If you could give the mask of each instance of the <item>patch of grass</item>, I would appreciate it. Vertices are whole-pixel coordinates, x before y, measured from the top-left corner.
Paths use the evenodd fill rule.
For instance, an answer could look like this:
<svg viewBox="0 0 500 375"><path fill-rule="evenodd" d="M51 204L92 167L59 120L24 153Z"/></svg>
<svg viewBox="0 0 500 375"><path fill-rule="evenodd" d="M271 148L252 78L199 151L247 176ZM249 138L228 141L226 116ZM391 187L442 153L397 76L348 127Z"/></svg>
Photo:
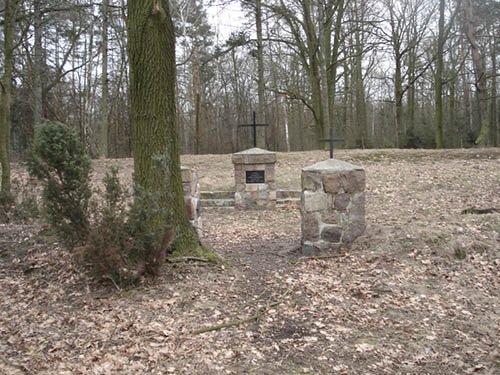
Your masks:
<svg viewBox="0 0 500 375"><path fill-rule="evenodd" d="M423 234L422 239L424 242L430 245L437 244L443 241L445 237L443 234L439 233L425 233L427 234Z"/></svg>

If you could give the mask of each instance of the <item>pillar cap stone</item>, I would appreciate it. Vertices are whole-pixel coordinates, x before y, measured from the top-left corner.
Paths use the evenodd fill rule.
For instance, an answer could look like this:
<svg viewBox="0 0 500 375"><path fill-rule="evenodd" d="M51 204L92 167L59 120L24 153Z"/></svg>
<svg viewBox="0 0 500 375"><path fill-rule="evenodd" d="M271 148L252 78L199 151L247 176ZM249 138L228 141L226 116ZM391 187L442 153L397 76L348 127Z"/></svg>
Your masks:
<svg viewBox="0 0 500 375"><path fill-rule="evenodd" d="M232 160L233 164L267 164L276 163L276 153L271 151L264 150L259 148L252 148L236 153L232 154Z"/></svg>
<svg viewBox="0 0 500 375"><path fill-rule="evenodd" d="M333 159L329 159L324 161L319 162L313 165L302 169L302 171L309 172L327 173L334 172L340 172L350 170L348 171L357 170L364 170L360 167L341 160Z"/></svg>

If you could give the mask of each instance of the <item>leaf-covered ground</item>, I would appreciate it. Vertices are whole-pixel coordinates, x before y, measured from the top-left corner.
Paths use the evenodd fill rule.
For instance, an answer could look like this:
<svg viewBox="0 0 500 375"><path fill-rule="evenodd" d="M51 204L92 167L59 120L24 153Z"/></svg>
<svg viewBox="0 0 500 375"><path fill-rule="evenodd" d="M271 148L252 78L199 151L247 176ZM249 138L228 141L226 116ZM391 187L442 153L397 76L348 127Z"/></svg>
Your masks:
<svg viewBox="0 0 500 375"><path fill-rule="evenodd" d="M465 209L500 208L500 149L478 150L412 151L339 151L337 157L365 167L367 175L367 231L352 247L325 259L308 259L300 257L300 215L296 207L283 207L273 211L203 210L206 243L227 260L227 265L210 268L203 264L168 263L159 279L132 290L119 291L113 286L96 282L75 267L69 255L38 225L0 225L0 374L499 374L500 366L500 213L462 214ZM202 190L231 190L233 174L230 155L183 156L183 163L199 170ZM277 176L279 189L300 189L300 168L326 158L325 152L278 154ZM111 164L124 166L121 178L129 182L133 162L127 159L95 163L96 179ZM19 180L23 172L15 167Z"/></svg>

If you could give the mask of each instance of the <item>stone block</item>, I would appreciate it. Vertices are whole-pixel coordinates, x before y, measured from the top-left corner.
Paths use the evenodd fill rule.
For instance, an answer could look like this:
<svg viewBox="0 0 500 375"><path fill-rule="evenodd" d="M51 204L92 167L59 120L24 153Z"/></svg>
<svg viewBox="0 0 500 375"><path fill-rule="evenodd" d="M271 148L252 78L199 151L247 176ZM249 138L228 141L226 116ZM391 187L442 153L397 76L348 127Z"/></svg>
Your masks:
<svg viewBox="0 0 500 375"><path fill-rule="evenodd" d="M245 166L246 171L247 170L256 170L260 171L264 170L265 172L266 168L266 165L269 165L267 164L251 164Z"/></svg>
<svg viewBox="0 0 500 375"><path fill-rule="evenodd" d="M330 225L326 225L322 227L321 232L321 239L332 243L340 243L341 241L342 233L342 229L336 226Z"/></svg>
<svg viewBox="0 0 500 375"><path fill-rule="evenodd" d="M301 212L302 220L301 228L302 232L302 241L317 241L319 238L319 222L317 213L305 212Z"/></svg>
<svg viewBox="0 0 500 375"><path fill-rule="evenodd" d="M276 163L276 153L261 149L257 148L254 148L240 152L232 154L232 160L233 164L263 164Z"/></svg>
<svg viewBox="0 0 500 375"><path fill-rule="evenodd" d="M267 183L274 182L275 180L275 169L274 164L268 164L265 169L265 182Z"/></svg>
<svg viewBox="0 0 500 375"><path fill-rule="evenodd" d="M245 177L246 179L245 171L241 170L235 170L235 174L234 175L236 184L245 184Z"/></svg>
<svg viewBox="0 0 500 375"><path fill-rule="evenodd" d="M328 209L328 198L327 194L320 192L304 191L301 196L301 206L303 210L307 212L322 211Z"/></svg>
<svg viewBox="0 0 500 375"><path fill-rule="evenodd" d="M323 189L322 180L321 175L317 173L311 172L302 172L301 180L302 186L302 190L318 191Z"/></svg>
<svg viewBox="0 0 500 375"><path fill-rule="evenodd" d="M340 193L335 196L333 204L334 208L338 210L343 211L347 209L351 200L350 195L345 193Z"/></svg>
<svg viewBox="0 0 500 375"><path fill-rule="evenodd" d="M235 200L235 204L238 204L242 202L244 198L243 195L245 194L241 192L235 192L234 198Z"/></svg>
<svg viewBox="0 0 500 375"><path fill-rule="evenodd" d="M251 192L256 191L268 190L268 184L245 184L245 191Z"/></svg>
<svg viewBox="0 0 500 375"><path fill-rule="evenodd" d="M341 191L342 186L342 182L340 176L340 174L336 173L332 174L330 174L322 176L322 181L324 189L325 192L331 194L336 194Z"/></svg>
<svg viewBox="0 0 500 375"><path fill-rule="evenodd" d="M339 225L341 225L345 219L343 219L343 214L342 214L338 212L330 212L326 211L328 212L322 212L321 215L321 221L326 224Z"/></svg>
<svg viewBox="0 0 500 375"><path fill-rule="evenodd" d="M241 183L237 183L236 185L235 183L235 192L241 192L245 191L246 184Z"/></svg>
<svg viewBox="0 0 500 375"><path fill-rule="evenodd" d="M342 187L346 193L352 193L364 191L365 187L365 170L353 170L351 171L346 171L342 172L341 181L342 179Z"/></svg>
<svg viewBox="0 0 500 375"><path fill-rule="evenodd" d="M258 191L258 199L261 200L269 200L269 191L267 190L261 190L263 191Z"/></svg>
<svg viewBox="0 0 500 375"><path fill-rule="evenodd" d="M189 182L193 181L193 175L194 171L191 169L185 167L181 167L181 178L183 183L185 182Z"/></svg>

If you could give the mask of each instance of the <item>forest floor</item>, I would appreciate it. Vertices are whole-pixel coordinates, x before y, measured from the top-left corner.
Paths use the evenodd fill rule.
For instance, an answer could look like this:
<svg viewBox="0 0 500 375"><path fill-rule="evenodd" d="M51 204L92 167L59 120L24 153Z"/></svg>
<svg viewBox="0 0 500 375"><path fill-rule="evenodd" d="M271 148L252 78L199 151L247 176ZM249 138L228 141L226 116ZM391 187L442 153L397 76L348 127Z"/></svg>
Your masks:
<svg viewBox="0 0 500 375"><path fill-rule="evenodd" d="M287 205L272 211L238 211L227 209L203 209L204 242L228 262L212 268L202 264L167 263L160 277L131 290L118 290L111 284L99 283L73 265L71 256L49 235L42 224L0 224L0 374L379 374L500 374L500 213L466 214L463 210L500 208L500 149L430 151L414 150L337 151L335 157L364 167L367 175L367 231L354 244L329 258L304 258L300 256L300 210ZM198 169L202 190L231 190L233 171L230 155L183 156L183 164ZM300 189L300 169L328 157L326 152L279 153L276 170L278 189ZM122 165L121 177L130 183L132 160L95 161L96 179L110 165ZM25 175L21 168L14 165L15 184L24 185Z"/></svg>

